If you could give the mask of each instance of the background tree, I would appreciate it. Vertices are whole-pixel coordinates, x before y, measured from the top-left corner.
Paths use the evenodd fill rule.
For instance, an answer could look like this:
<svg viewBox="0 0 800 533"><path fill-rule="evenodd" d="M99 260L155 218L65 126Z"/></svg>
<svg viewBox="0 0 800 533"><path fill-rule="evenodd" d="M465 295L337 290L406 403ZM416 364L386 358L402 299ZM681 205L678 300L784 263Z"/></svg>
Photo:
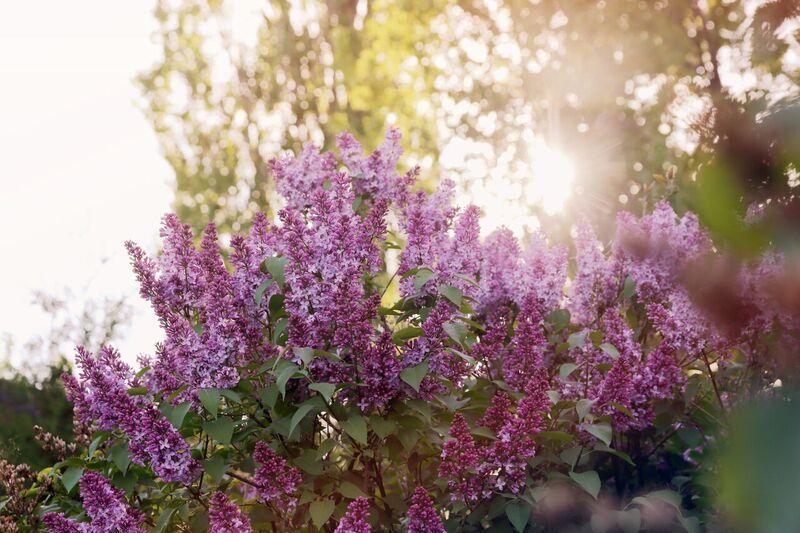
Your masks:
<svg viewBox="0 0 800 533"><path fill-rule="evenodd" d="M539 141L569 154L578 167L572 210L590 215L626 208L645 209L656 200L686 189L712 151L732 160L746 188L772 191L755 197L786 196L796 152L781 153L787 128L798 121L787 114L780 122L784 127L761 127L766 117L788 107L798 95L798 7L791 1L770 2L667 0L496 2L437 0L425 4L400 0L362 1L258 2L246 7L240 2L186 0L160 3L156 11L164 60L140 78L144 106L160 137L164 153L176 171L177 213L198 228L212 218L225 233L245 225L255 211L269 208L272 188L266 162L281 150L312 140L329 149L335 133L349 128L358 138L375 140L388 124L397 124L405 134L406 164L421 164L426 178L451 178L498 223L544 216L531 188L532 148ZM673 201L685 205L695 200L680 193Z"/></svg>

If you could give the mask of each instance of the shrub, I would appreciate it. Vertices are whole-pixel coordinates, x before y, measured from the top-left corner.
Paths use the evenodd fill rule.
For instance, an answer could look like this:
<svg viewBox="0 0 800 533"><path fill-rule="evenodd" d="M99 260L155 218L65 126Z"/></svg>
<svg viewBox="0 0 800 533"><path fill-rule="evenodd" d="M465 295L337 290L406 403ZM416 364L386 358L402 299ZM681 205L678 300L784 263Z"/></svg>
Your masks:
<svg viewBox="0 0 800 533"><path fill-rule="evenodd" d="M191 230L171 214L163 218L163 254L153 259L131 242L127 246L143 297L150 302L164 330L164 340L133 370L111 346L94 355L78 349L79 376L63 376L78 421L93 430L91 444L50 468L20 477L3 508L9 527L34 527L43 522L53 531L203 530L220 531L363 531L375 529L416 531L537 530L591 524L595 530L694 527L708 515L703 487L690 475L722 429L728 409L749 395L767 392L774 372L760 355L798 326L796 317L769 303L769 284L783 269L780 258L768 256L740 269L731 280L737 308L735 327L716 318L682 280L696 267L723 260L692 213L678 217L666 203L641 219L621 213L613 245L604 248L586 222L577 227L573 247L549 244L544 234L533 235L524 247L504 228L480 240L478 209L452 207L453 185L445 182L433 195L411 190L417 171L398 175L399 135L393 131L369 157L347 133L338 137L340 159L309 144L298 157L276 159L271 166L285 202L277 224L257 215L247 236L232 236L229 252L221 250L213 224L205 230L198 250Z"/></svg>

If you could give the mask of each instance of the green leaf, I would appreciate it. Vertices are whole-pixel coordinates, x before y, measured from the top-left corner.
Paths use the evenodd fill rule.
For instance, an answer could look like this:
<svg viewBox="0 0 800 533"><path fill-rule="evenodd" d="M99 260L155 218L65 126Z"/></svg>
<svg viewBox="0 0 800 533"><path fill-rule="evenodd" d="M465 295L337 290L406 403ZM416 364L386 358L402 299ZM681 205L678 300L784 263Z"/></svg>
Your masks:
<svg viewBox="0 0 800 533"><path fill-rule="evenodd" d="M594 498L596 499L599 493L601 486L600 479L596 471L589 471L578 473L573 471L569 472L569 476L582 488Z"/></svg>
<svg viewBox="0 0 800 533"><path fill-rule="evenodd" d="M633 508L626 511L619 512L617 516L619 525L624 532L625 533L636 533L640 531L641 527L641 513L638 508Z"/></svg>
<svg viewBox="0 0 800 533"><path fill-rule="evenodd" d="M463 295L460 289L456 287L448 285L440 285L438 288L439 293L442 295L458 307L460 307L462 303L463 299Z"/></svg>
<svg viewBox="0 0 800 533"><path fill-rule="evenodd" d="M298 407L297 411L293 415L289 427L289 434L290 439L297 425L304 419L306 415L317 407L315 403L304 403Z"/></svg>
<svg viewBox="0 0 800 533"><path fill-rule="evenodd" d="M599 444L594 447L594 451L598 451L608 453L617 457L625 461L632 466L636 466L633 461L627 453L617 450L603 444Z"/></svg>
<svg viewBox="0 0 800 533"><path fill-rule="evenodd" d="M94 454L99 446L101 442L108 438L109 435L107 433L103 432L94 439L91 443L88 449L87 457L91 459Z"/></svg>
<svg viewBox="0 0 800 533"><path fill-rule="evenodd" d="M387 420L377 415L373 415L369 421L373 430L381 440L385 438L396 430L397 426L396 422L392 420Z"/></svg>
<svg viewBox="0 0 800 533"><path fill-rule="evenodd" d="M415 366L403 369L400 374L400 378L417 392L419 392L419 387L421 382L428 373L428 363L427 360Z"/></svg>
<svg viewBox="0 0 800 533"><path fill-rule="evenodd" d="M471 434L487 438L495 441L497 437L491 429L487 427L479 426L481 427L476 427L471 429Z"/></svg>
<svg viewBox="0 0 800 533"><path fill-rule="evenodd" d="M254 299L257 306L260 306L263 299L264 294L268 288L272 285L273 281L271 280L266 280L259 285L254 294Z"/></svg>
<svg viewBox="0 0 800 533"><path fill-rule="evenodd" d="M564 309L558 309L553 311L547 315L546 320L548 322L558 329L562 329L569 325L570 321L570 314L568 310Z"/></svg>
<svg viewBox="0 0 800 533"><path fill-rule="evenodd" d="M527 525L531 515L531 509L529 505L521 502L514 502L507 504L505 509L506 515L516 531L523 532Z"/></svg>
<svg viewBox="0 0 800 533"><path fill-rule="evenodd" d="M338 488L338 492L348 499L354 499L360 497L365 497L367 496L359 487L352 483L348 481L343 481Z"/></svg>
<svg viewBox="0 0 800 533"><path fill-rule="evenodd" d="M461 344L466 337L467 333L467 329L462 325L458 323L452 322L448 322L443 325L443 329L454 342Z"/></svg>
<svg viewBox="0 0 800 533"><path fill-rule="evenodd" d="M367 437L368 433L366 421L361 415L356 415L341 423L341 426L344 431L356 441L362 444L367 444Z"/></svg>
<svg viewBox="0 0 800 533"><path fill-rule="evenodd" d="M203 467L206 473L208 473L215 482L221 481L225 474L227 467L225 458L221 455L214 455L203 462Z"/></svg>
<svg viewBox="0 0 800 533"><path fill-rule="evenodd" d="M110 448L108 453L110 458L121 472L125 474L130 464L129 450L126 443L118 443Z"/></svg>
<svg viewBox="0 0 800 533"><path fill-rule="evenodd" d="M417 271L414 283L415 289L417 291L421 290L421 289L429 280L435 276L435 273L429 269L425 268L422 268Z"/></svg>
<svg viewBox="0 0 800 533"><path fill-rule="evenodd" d="M282 257L272 257L264 260L263 264L267 271L275 282L276 282L282 290L285 284L285 266L287 263L287 259Z"/></svg>
<svg viewBox="0 0 800 533"><path fill-rule="evenodd" d="M61 479L64 486L67 492L70 493L81 477L84 471L83 468L75 467L70 467L63 473Z"/></svg>
<svg viewBox="0 0 800 533"><path fill-rule="evenodd" d="M538 439L546 440L558 443L566 443L572 441L574 437L572 434L561 431L544 431L536 434L535 437Z"/></svg>
<svg viewBox="0 0 800 533"><path fill-rule="evenodd" d="M203 423L203 428L213 439L221 444L230 444L234 429L235 424L233 420L223 417L211 421Z"/></svg>
<svg viewBox="0 0 800 533"><path fill-rule="evenodd" d="M335 508L335 503L331 500L323 500L325 501L316 500L310 504L309 511L314 525L318 528L322 528L332 514Z"/></svg>
<svg viewBox="0 0 800 533"><path fill-rule="evenodd" d="M627 300L631 298L635 293L636 286L634 280L629 276L625 279L621 296L623 300Z"/></svg>
<svg viewBox="0 0 800 533"><path fill-rule="evenodd" d="M176 509L175 507L168 507L163 510L157 521L156 526L154 529L154 533L161 533L166 529L170 522L172 515L175 513Z"/></svg>
<svg viewBox="0 0 800 533"><path fill-rule="evenodd" d="M633 415L629 408L617 402L611 402L611 404L610 405L627 416L633 419Z"/></svg>
<svg viewBox="0 0 800 533"><path fill-rule="evenodd" d="M604 423L600 423L596 424L592 424L586 427L586 431L587 431L610 447L612 436L612 429L610 424Z"/></svg>
<svg viewBox="0 0 800 533"><path fill-rule="evenodd" d="M306 366L312 362L314 358L314 350L309 347L294 347L293 350L294 355L298 357Z"/></svg>
<svg viewBox="0 0 800 533"><path fill-rule="evenodd" d="M200 389L197 393L199 399L206 410L214 417L217 417L219 405L219 400L221 396L221 390L214 388L210 388L208 389Z"/></svg>
<svg viewBox="0 0 800 533"><path fill-rule="evenodd" d="M146 387L132 387L127 389L127 392L129 395L136 396L146 395L149 391Z"/></svg>
<svg viewBox="0 0 800 533"><path fill-rule="evenodd" d="M619 358L620 354L617 348L611 344L607 343L600 344L601 349L611 357L615 359Z"/></svg>
<svg viewBox="0 0 800 533"><path fill-rule="evenodd" d="M336 389L336 385L329 383L313 383L309 385L309 389L319 392L324 398L326 402L330 402L332 396Z"/></svg>
<svg viewBox="0 0 800 533"><path fill-rule="evenodd" d="M231 402L237 403L241 404L242 400L241 396L238 392L228 389L221 389L219 393Z"/></svg>
<svg viewBox="0 0 800 533"><path fill-rule="evenodd" d="M577 402L576 407L576 411L580 420L582 420L587 416L591 409L591 408L595 402L594 400L582 399Z"/></svg>
<svg viewBox="0 0 800 533"><path fill-rule="evenodd" d="M586 333L584 332L577 332L579 333L574 333L569 336L567 340L570 349L578 347L578 348L583 347L585 343Z"/></svg>
<svg viewBox="0 0 800 533"><path fill-rule="evenodd" d="M571 363L565 363L560 366L559 373L560 377L566 380L569 375L579 367L577 364Z"/></svg>
<svg viewBox="0 0 800 533"><path fill-rule="evenodd" d="M410 339L418 337L423 334L422 328L410 326L411 327L406 327L398 331L393 334L393 341L397 344Z"/></svg>
<svg viewBox="0 0 800 533"><path fill-rule="evenodd" d="M279 391L282 397L285 397L286 383L287 385L288 380L292 378L299 368L298 366L292 363L289 363L281 370L276 379L276 383Z"/></svg>
<svg viewBox="0 0 800 533"><path fill-rule="evenodd" d="M186 415L191 407L191 403L185 402L175 406L171 406L167 413L165 413L165 416L176 429L180 429L182 425L184 419Z"/></svg>

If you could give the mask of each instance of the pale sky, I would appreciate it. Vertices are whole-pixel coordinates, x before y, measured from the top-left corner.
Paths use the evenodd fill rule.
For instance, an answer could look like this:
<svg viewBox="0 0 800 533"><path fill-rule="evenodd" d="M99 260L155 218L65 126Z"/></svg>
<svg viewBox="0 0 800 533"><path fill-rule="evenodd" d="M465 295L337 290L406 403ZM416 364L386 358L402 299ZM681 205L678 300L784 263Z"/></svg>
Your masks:
<svg viewBox="0 0 800 533"><path fill-rule="evenodd" d="M150 351L154 342L160 338L154 316L136 294L137 289L122 243L129 238L154 251L160 216L170 208L172 171L161 156L154 133L135 103L136 91L131 79L157 59L158 51L150 39L155 26L151 1L57 0L17 2L0 0L0 194L0 334L9 333L20 342L46 331L46 321L31 303L31 290L38 289L59 293L65 288L97 297L125 294L135 306L135 317L119 347L130 362L140 353Z"/></svg>

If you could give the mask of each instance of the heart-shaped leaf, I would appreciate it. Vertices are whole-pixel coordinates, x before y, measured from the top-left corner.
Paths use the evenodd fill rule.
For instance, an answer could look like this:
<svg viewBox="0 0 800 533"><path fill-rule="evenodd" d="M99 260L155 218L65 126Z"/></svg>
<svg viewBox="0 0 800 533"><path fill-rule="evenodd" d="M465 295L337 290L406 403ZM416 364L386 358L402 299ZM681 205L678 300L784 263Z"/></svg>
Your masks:
<svg viewBox="0 0 800 533"><path fill-rule="evenodd" d="M421 382L428 373L428 361L424 361L417 365L403 369L400 374L400 378L417 392L419 392L419 387Z"/></svg>

